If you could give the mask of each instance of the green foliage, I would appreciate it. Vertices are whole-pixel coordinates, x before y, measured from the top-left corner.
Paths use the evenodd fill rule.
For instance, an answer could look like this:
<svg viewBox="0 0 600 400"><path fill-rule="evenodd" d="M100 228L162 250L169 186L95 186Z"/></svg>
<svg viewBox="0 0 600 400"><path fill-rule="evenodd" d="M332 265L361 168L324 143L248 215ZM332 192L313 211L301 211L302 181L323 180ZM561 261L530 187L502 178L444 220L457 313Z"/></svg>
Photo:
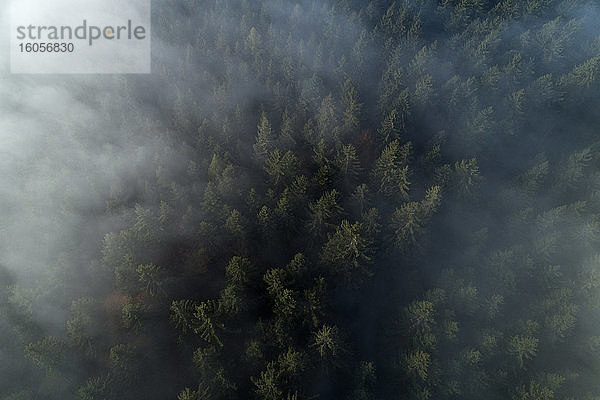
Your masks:
<svg viewBox="0 0 600 400"><path fill-rule="evenodd" d="M57 368L63 368L67 367L68 357L66 343L60 339L55 337L46 337L36 342L28 344L25 348L25 356L44 369L51 371Z"/></svg>
<svg viewBox="0 0 600 400"><path fill-rule="evenodd" d="M339 331L336 325L323 325L319 330L315 332L312 346L315 348L319 355L323 360L332 361L339 357L340 353L344 351L343 343L342 343Z"/></svg>
<svg viewBox="0 0 600 400"><path fill-rule="evenodd" d="M111 383L109 378L105 376L102 377L92 378L87 381L86 384L79 389L78 393L81 400L94 400L106 398L110 395L111 391L110 387L112 383Z"/></svg>
<svg viewBox="0 0 600 400"><path fill-rule="evenodd" d="M405 201L409 198L408 193L410 184L409 180L409 173L408 158L410 154L410 143L400 147L398 140L394 140L385 147L375 164L373 175L374 181L379 192L387 197Z"/></svg>
<svg viewBox="0 0 600 400"><path fill-rule="evenodd" d="M256 141L254 145L254 151L255 155L259 160L264 161L273 149L275 144L275 140L270 123L265 112L262 111L257 129ZM251 32L256 32L255 30ZM253 35L254 37L257 35Z"/></svg>
<svg viewBox="0 0 600 400"><path fill-rule="evenodd" d="M249 259L237 256L233 256L226 267L225 272L226 278L229 283L233 285L242 286L248 284L252 279L254 274L255 274L253 265Z"/></svg>
<svg viewBox="0 0 600 400"><path fill-rule="evenodd" d="M343 87L342 102L344 106L343 125L345 131L351 131L357 129L360 123L360 114L362 106L359 102L357 91L349 79L344 82Z"/></svg>
<svg viewBox="0 0 600 400"><path fill-rule="evenodd" d="M186 388L181 392L179 394L177 400L196 400L197 398L197 392L192 390L188 388Z"/></svg>
<svg viewBox="0 0 600 400"><path fill-rule="evenodd" d="M274 301L273 312L280 318L288 319L292 317L296 308L296 302L293 291L284 287L283 277L284 271L277 269L271 269L273 270L268 270L264 277L264 280L267 285L267 291Z"/></svg>
<svg viewBox="0 0 600 400"><path fill-rule="evenodd" d="M531 336L515 335L517 336L512 337L508 344L508 348L507 350L509 354L516 358L518 364L522 369L524 366L524 362L533 358L537 354L539 339Z"/></svg>
<svg viewBox="0 0 600 400"><path fill-rule="evenodd" d="M210 345L224 346L221 340L217 335L217 329L223 326L218 321L218 315L220 311L220 304L215 301L208 300L210 301L203 302L195 307L194 317L197 321L197 327L194 328L194 332L200 335L201 338Z"/></svg>
<svg viewBox="0 0 600 400"><path fill-rule="evenodd" d="M316 118L319 136L327 141L339 139L338 136L338 123L336 105L331 94L329 94L323 98L319 109Z"/></svg>
<svg viewBox="0 0 600 400"><path fill-rule="evenodd" d="M139 265L136 269L137 275L138 273L140 283L144 285L146 291L152 296L162 296L165 294L164 290L162 286L166 278L166 272L161 267L151 264L145 265Z"/></svg>
<svg viewBox="0 0 600 400"><path fill-rule="evenodd" d="M144 327L145 314L149 310L143 303L138 302L131 298L128 298L126 302L123 306L121 310L121 319L123 327L127 329L133 330L135 332L140 332Z"/></svg>
<svg viewBox="0 0 600 400"><path fill-rule="evenodd" d="M454 164L454 180L455 188L459 196L468 197L474 196L481 181L481 177L477 160L475 158L468 160L463 160Z"/></svg>
<svg viewBox="0 0 600 400"><path fill-rule="evenodd" d="M401 251L406 252L417 246L419 240L424 234L427 223L441 202L440 186L435 186L427 190L425 198L420 202L410 202L403 204L400 209L396 209L391 218L390 226L392 233L392 239L395 247Z"/></svg>
<svg viewBox="0 0 600 400"><path fill-rule="evenodd" d="M98 306L93 298L82 298L73 302L71 306L71 313L72 317L66 324L67 332L70 340L89 355L95 353L94 346L95 339L101 334L100 315L100 311Z"/></svg>
<svg viewBox="0 0 600 400"><path fill-rule="evenodd" d="M307 226L309 231L313 234L318 235L325 232L334 225L332 223L335 219L342 211L342 207L338 205L337 198L340 194L334 189L323 194L316 203L309 203L310 219Z"/></svg>
<svg viewBox="0 0 600 400"><path fill-rule="evenodd" d="M357 222L351 225L349 221L343 220L334 233L329 235L328 241L323 247L321 254L321 258L323 262L333 267L334 271L348 281L360 280L365 276L371 276L370 265L372 261L372 252L373 240L367 233L361 224Z"/></svg>
<svg viewBox="0 0 600 400"><path fill-rule="evenodd" d="M52 130L69 136L47 135L37 164L19 166L19 179L6 178L7 193L32 195L37 187L53 187L42 208L28 203L22 220L13 220L12 196L0 196L7 223L0 223L0 249L11 270L0 265L0 398L5 399L296 399L440 399L590 400L600 398L598 378L600 287L600 179L596 113L600 56L596 3L582 0L445 0L256 2L171 0L154 4L153 33L159 41L149 79L127 76L93 91L85 79L67 87L77 110L95 109L103 123L52 122ZM54 146L69 155L98 154L87 167L74 159L57 166L47 158ZM36 247L31 271L20 240L33 220L41 228L30 236ZM28 170L50 171L70 181L66 188L46 179L29 179ZM102 169L106 152L121 161ZM22 233L13 239L4 229L7 224ZM45 241L60 230L52 247Z"/></svg>
<svg viewBox="0 0 600 400"><path fill-rule="evenodd" d="M259 379L253 379L253 382L256 387L256 392L259 398L266 400L276 400L281 398L283 394L279 388L277 384L277 374L275 370L275 363L268 363L266 371L261 371Z"/></svg>
<svg viewBox="0 0 600 400"><path fill-rule="evenodd" d="M173 325L184 334L186 334L193 331L194 327L194 314L196 306L193 301L189 300L178 300L172 302L170 308L171 312L170 319Z"/></svg>
<svg viewBox="0 0 600 400"><path fill-rule="evenodd" d="M360 175L361 169L356 149L353 145L347 145L343 146L336 156L335 162L344 180L349 181L353 181Z"/></svg>
<svg viewBox="0 0 600 400"><path fill-rule="evenodd" d="M565 380L563 376L556 374L548 374L537 379L531 381L528 386L524 385L517 389L517 394L514 399L523 400L550 400L556 398L555 395L558 390L563 384Z"/></svg>
<svg viewBox="0 0 600 400"><path fill-rule="evenodd" d="M299 171L300 167L299 159L290 151L287 151L283 156L277 148L274 151L270 153L266 161L265 171L268 173L270 183L274 186L289 184Z"/></svg>
<svg viewBox="0 0 600 400"><path fill-rule="evenodd" d="M409 374L413 374L419 377L421 380L427 380L430 363L431 355L423 351L419 350L415 350L405 356L405 366L406 370Z"/></svg>
<svg viewBox="0 0 600 400"><path fill-rule="evenodd" d="M409 304L407 311L409 323L409 327L412 332L419 333L426 332L430 330L435 321L434 318L435 314L433 302L427 301L416 301Z"/></svg>

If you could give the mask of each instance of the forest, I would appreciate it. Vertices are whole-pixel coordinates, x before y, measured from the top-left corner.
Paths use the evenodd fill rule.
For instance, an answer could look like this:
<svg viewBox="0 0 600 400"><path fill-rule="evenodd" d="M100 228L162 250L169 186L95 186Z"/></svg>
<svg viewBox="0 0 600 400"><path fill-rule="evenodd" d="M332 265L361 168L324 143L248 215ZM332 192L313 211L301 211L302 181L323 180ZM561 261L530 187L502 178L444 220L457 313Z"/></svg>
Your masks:
<svg viewBox="0 0 600 400"><path fill-rule="evenodd" d="M0 400L325 400L600 400L600 16L600 6L595 0L152 0L152 74L15 76L0 81L0 318Z"/></svg>

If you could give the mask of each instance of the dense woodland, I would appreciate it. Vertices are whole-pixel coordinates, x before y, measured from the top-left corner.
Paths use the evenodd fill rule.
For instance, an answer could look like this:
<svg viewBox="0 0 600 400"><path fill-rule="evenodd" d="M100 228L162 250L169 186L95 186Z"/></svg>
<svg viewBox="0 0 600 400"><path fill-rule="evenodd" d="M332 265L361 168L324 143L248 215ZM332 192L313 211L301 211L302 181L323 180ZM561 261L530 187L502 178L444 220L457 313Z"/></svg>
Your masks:
<svg viewBox="0 0 600 400"><path fill-rule="evenodd" d="M316 0L286 1L173 0L153 2L153 74L62 79L79 98L121 131L121 138L100 135L78 143L82 152L137 142L152 143L152 151L129 155L140 167L100 185L91 166L75 165L81 179L53 192L61 204L39 230L70 223L72 234L59 250L49 253L44 270L26 281L8 265L0 267L0 400L91 399L266 400L335 399L600 400L600 101L600 12L595 1L575 0ZM103 128L76 122L75 117L60 128L74 136ZM3 252L18 252L19 244L4 235ZM84 192L95 201L83 201L72 193ZM103 85L101 94L90 94L93 85Z"/></svg>

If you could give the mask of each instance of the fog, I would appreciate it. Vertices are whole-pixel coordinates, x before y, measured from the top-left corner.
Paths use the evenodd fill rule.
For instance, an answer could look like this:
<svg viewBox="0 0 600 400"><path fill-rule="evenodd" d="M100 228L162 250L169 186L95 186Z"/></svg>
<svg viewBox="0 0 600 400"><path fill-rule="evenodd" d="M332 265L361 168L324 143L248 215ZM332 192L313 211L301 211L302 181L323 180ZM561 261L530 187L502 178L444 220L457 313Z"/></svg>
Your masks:
<svg viewBox="0 0 600 400"><path fill-rule="evenodd" d="M117 398L241 399L312 398L386 399L394 393L410 398L502 398L531 399L540 387L547 397L593 399L600 391L592 378L598 369L597 260L600 203L597 102L600 8L588 1L436 2L411 1L387 2L318 1L214 2L164 0L152 2L152 74L11 74L8 56L0 68L0 324L0 386L0 399ZM340 161L344 145L352 145L357 155L353 163ZM264 160L256 151L262 130L267 131ZM0 9L0 25L8 32L8 3ZM352 251L342 257L344 235L350 231ZM396 161L386 163L385 151L396 142ZM406 166L407 196L396 182ZM360 184L368 186L363 203L356 207ZM10 44L6 34L0 40L0 51L8 55ZM300 252L308 259L302 269L292 262ZM56 338L56 347L40 345L47 337ZM340 335L321 343L319 334ZM300 365L294 374L288 356ZM322 304L313 303L322 289Z"/></svg>

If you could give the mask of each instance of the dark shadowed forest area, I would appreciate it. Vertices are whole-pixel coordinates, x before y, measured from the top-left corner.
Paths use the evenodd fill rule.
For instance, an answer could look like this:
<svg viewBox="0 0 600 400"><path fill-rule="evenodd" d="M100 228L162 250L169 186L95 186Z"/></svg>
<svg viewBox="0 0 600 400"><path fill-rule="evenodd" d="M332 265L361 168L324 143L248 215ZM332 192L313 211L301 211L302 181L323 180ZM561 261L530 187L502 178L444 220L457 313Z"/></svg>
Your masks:
<svg viewBox="0 0 600 400"><path fill-rule="evenodd" d="M590 0L265 0L158 0L152 2L152 74L131 75L11 76L0 84L0 400L237 400L429 400L600 400L600 4Z"/></svg>

